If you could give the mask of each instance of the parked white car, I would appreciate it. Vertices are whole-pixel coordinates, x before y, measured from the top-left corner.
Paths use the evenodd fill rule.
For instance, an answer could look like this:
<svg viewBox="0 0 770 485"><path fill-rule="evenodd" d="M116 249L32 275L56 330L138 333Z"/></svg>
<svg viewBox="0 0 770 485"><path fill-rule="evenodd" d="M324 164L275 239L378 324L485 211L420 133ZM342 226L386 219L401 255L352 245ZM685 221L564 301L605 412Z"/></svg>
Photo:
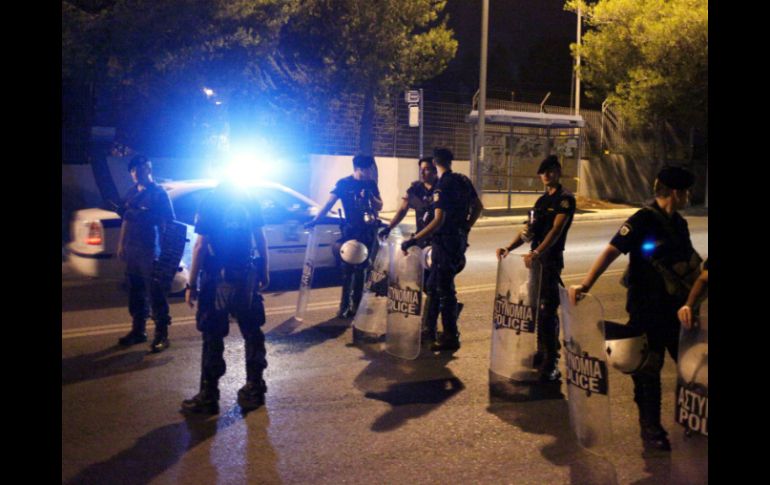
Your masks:
<svg viewBox="0 0 770 485"><path fill-rule="evenodd" d="M309 233L302 226L319 212L320 206L310 199L283 185L270 182L261 182L253 185L251 189L261 202L269 251L270 268L271 272L294 270L302 270ZM70 226L71 242L67 244L68 261L75 272L88 277L118 280L124 279L124 265L116 256L121 220L117 213L103 209L92 208L75 211ZM201 199L217 186L218 181L205 179L159 183L167 192L172 202L177 220L187 225L188 240L179 270L172 284L171 293L181 292L188 280L188 271L191 261L191 252L197 236L194 232L194 216ZM327 215L316 228L319 233L319 253L316 257L316 268L332 268L337 264L331 248L340 237L339 216Z"/></svg>

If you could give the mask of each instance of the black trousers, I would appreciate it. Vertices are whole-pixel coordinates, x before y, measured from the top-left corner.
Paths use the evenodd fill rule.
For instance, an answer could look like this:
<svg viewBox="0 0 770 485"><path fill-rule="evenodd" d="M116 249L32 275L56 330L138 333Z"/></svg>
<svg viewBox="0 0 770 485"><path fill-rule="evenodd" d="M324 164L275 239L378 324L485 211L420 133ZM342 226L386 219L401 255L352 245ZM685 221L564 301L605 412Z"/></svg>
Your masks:
<svg viewBox="0 0 770 485"><path fill-rule="evenodd" d="M155 282L151 278L139 274L127 273L129 292L129 312L132 318L132 330L136 332L144 332L146 327L146 320L151 314L156 326L156 331L162 332L167 331L167 328L171 321L169 313L169 307L164 290Z"/></svg>
<svg viewBox="0 0 770 485"><path fill-rule="evenodd" d="M377 226L360 228L348 226L344 226L342 237L338 242L334 252L335 256L339 258L339 248L344 242L354 239L366 245L368 252L368 258L362 263L355 265L348 264L339 259L341 266L343 280L339 312L343 313L348 310L355 312L359 305L363 295L363 290L367 275L375 258L379 246L376 244L377 232Z"/></svg>
<svg viewBox="0 0 770 485"><path fill-rule="evenodd" d="M231 315L236 319L245 342L245 353L246 375L248 382L262 382L263 371L267 368L265 338L261 328L265 321L265 313L263 299L256 289L245 282L230 283L222 281L219 275L204 273L201 277L201 284L196 321L196 328L202 332L203 343L202 348L201 381L215 387L217 381L226 373L226 364L224 358L224 339L229 333L229 319Z"/></svg>
<svg viewBox="0 0 770 485"><path fill-rule="evenodd" d="M538 351L543 355L543 368L548 371L553 370L557 364L561 347L559 343L559 324L558 309L560 302L559 294L562 266L558 264L550 264L544 263L542 267L537 333Z"/></svg>
<svg viewBox="0 0 770 485"><path fill-rule="evenodd" d="M628 325L646 331L650 353L648 364L640 371L632 375L634 386L634 398L639 411L639 421L642 428L653 426L660 426L661 404L661 373L666 350L674 361L678 361L678 351L680 324L676 314L676 310L671 310L664 313L636 313L631 315Z"/></svg>
<svg viewBox="0 0 770 485"><path fill-rule="evenodd" d="M467 247L467 236L460 234L455 235L437 235L432 238L432 264L427 283L427 292L428 296L425 323L428 332L433 336L436 332L439 313L441 316L444 334L448 336L458 336L457 317L457 302L454 278L465 266L465 251Z"/></svg>

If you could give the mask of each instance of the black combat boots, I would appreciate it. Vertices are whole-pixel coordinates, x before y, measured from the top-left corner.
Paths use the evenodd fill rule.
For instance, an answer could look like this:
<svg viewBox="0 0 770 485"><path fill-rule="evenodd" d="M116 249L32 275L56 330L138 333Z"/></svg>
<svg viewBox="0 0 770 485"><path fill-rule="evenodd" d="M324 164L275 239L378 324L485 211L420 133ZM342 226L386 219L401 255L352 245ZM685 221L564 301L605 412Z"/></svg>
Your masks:
<svg viewBox="0 0 770 485"><path fill-rule="evenodd" d="M156 323L155 335L150 347L151 353L157 353L161 352L166 349L170 346L170 342L168 338L168 325L158 324Z"/></svg>
<svg viewBox="0 0 770 485"><path fill-rule="evenodd" d="M181 407L180 412L187 414L201 414L214 415L219 413L218 401L220 396L216 381L212 382L201 380L200 392L191 398L183 401Z"/></svg>
<svg viewBox="0 0 770 485"><path fill-rule="evenodd" d="M265 394L267 390L267 387L263 379L258 380L260 381L248 381L238 392L238 403L243 411L248 411L256 409L265 404Z"/></svg>
<svg viewBox="0 0 770 485"><path fill-rule="evenodd" d="M134 321L132 324L132 330L127 334L119 339L118 343L122 346L131 346L136 344L143 343L147 341L147 336L145 330L145 323L142 319L142 321Z"/></svg>

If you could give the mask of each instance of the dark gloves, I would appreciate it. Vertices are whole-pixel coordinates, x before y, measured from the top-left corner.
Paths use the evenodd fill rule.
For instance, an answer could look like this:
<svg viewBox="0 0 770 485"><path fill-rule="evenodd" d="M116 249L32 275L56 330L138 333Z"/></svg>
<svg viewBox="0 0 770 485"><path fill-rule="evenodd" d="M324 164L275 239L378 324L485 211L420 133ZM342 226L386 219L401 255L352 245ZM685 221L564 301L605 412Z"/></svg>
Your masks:
<svg viewBox="0 0 770 485"><path fill-rule="evenodd" d="M418 240L413 237L407 241L404 241L401 245L401 247L402 251L407 252L410 247L415 246L418 244Z"/></svg>
<svg viewBox="0 0 770 485"><path fill-rule="evenodd" d="M383 239L386 239L389 235L391 231L391 228L387 226L386 225L379 233L379 237Z"/></svg>

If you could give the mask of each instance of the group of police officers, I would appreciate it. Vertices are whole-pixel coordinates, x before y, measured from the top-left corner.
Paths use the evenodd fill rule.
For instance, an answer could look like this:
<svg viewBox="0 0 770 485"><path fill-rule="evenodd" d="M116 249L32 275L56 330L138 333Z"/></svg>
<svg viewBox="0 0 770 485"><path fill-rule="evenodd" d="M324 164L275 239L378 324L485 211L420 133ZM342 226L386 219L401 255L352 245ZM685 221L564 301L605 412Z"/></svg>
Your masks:
<svg viewBox="0 0 770 485"><path fill-rule="evenodd" d="M401 243L401 250L430 247L432 263L425 282L426 302L422 334L423 341L432 351L456 351L460 346L458 319L463 304L458 303L454 279L464 268L468 234L484 208L469 178L452 170L453 154L447 148L436 148L432 156L419 159L420 179L409 186L395 215L387 226L376 217L383 205L377 184L376 165L373 156L359 155L353 158L353 174L337 181L326 204L306 227L315 225L339 199L346 213L337 247L353 239L367 247L369 257L359 265L341 262L344 277L338 318L353 318L361 301L366 273L376 254L378 237L385 238L404 218L410 208L415 210L416 232ZM239 405L245 410L261 407L267 387L262 374L267 365L264 335L265 312L260 291L269 285L267 247L259 203L229 184L223 184L201 202L196 218L195 232L199 235L195 245L185 300L192 306L198 301L196 320L203 337L199 393L182 403L183 413L217 414L219 396L218 381L225 372L223 339L228 333L229 316L236 317L245 341L247 382L238 394ZM664 348L676 360L680 323L676 314L692 303L687 294L700 271L700 260L692 245L686 221L677 211L686 206L694 176L682 168L664 167L654 182L655 201L628 218L596 261L582 283L569 289L570 301L575 304L619 254L631 254L625 282L628 292L629 325L647 333L652 357L644 368L632 375L642 437L644 446L665 451L671 449L660 421L661 382ZM559 381L559 289L566 238L576 210L576 197L560 184L561 166L556 156L545 157L537 170L546 190L536 202L523 229L516 234L510 244L495 251L499 260L527 242L531 250L523 257L528 268L536 259L543 268L537 330L538 351L535 359L543 381ZM143 321L147 316L146 304L132 303L135 327L120 343L127 346L145 340ZM158 298L152 309L159 332L152 350L159 351L167 347L167 309ZM236 263L228 262L230 240L247 235L250 256ZM436 332L439 314L444 331ZM139 286L139 279L133 276L134 286ZM129 215L133 202L128 201Z"/></svg>

